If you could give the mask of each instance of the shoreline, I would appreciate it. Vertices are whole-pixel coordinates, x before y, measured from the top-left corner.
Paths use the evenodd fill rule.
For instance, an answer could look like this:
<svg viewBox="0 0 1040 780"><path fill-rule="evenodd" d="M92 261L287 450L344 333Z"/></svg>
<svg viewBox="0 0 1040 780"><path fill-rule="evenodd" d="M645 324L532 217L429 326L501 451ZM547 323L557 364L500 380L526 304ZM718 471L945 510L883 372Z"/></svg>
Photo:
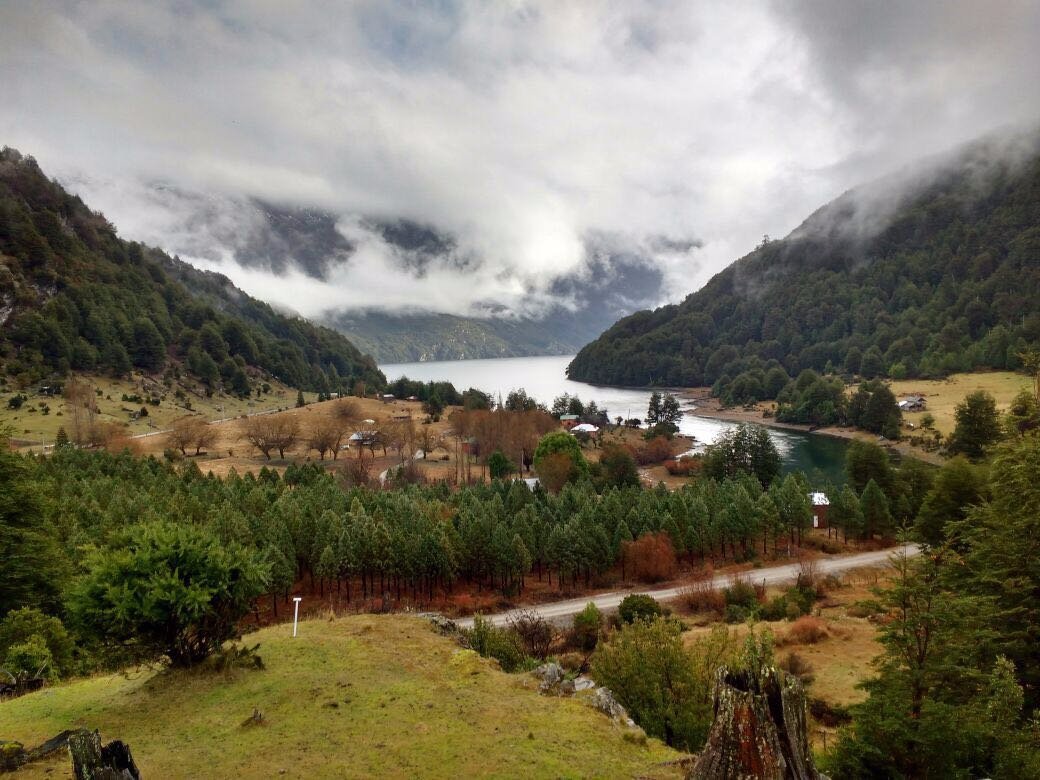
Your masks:
<svg viewBox="0 0 1040 780"><path fill-rule="evenodd" d="M706 388L694 388L682 392L682 397L693 404L692 409L688 409L685 413L705 418L737 423L749 422L781 430L786 430L847 440L859 440L877 443L878 435L857 429L839 426L827 426L814 428L806 424L779 422L772 418L764 416L764 410L757 405L753 410L738 408L723 408L718 400L710 396L710 390ZM941 466L946 460L936 453L931 453L912 446L904 441L894 441L886 440L881 446L893 449L905 457L911 457L931 465Z"/></svg>

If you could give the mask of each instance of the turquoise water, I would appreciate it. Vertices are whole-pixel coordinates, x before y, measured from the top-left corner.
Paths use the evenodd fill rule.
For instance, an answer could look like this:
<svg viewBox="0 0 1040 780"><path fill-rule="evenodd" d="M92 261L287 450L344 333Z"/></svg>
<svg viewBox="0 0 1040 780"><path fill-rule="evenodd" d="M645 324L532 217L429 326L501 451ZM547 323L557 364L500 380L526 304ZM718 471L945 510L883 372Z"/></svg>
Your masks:
<svg viewBox="0 0 1040 780"><path fill-rule="evenodd" d="M513 389L524 388L529 395L550 406L554 398L565 393L578 396L584 401L595 401L600 408L606 408L610 417L644 417L651 390L605 387L573 381L567 378L565 370L573 356L540 356L531 357L387 364L379 366L390 381L403 376L422 381L451 381L459 391L473 387L503 398ZM844 460L847 447L847 440L793 431L767 429L783 458L785 471L804 471L816 487L844 484ZM704 443L711 443L735 424L686 413L680 425L680 431ZM687 411L695 411L688 401Z"/></svg>

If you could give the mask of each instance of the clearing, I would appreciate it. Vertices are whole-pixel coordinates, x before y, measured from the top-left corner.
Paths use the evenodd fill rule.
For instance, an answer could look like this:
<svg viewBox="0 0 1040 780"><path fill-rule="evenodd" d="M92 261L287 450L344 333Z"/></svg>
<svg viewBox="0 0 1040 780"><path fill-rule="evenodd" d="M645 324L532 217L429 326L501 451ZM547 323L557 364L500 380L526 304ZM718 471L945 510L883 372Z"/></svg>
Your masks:
<svg viewBox="0 0 1040 780"><path fill-rule="evenodd" d="M966 396L978 390L983 390L993 395L1000 411L1006 410L1014 396L1023 390L1032 390L1032 379L1028 376L1011 372L985 372L981 373L957 374L941 380L904 380L891 382L891 388L898 398L907 395L920 395L926 398L927 411L904 413L904 419L919 428L924 414L929 413L935 418L935 428L945 435L951 434L955 426L954 414L956 405L963 402Z"/></svg>
<svg viewBox="0 0 1040 780"><path fill-rule="evenodd" d="M297 640L283 624L245 636L247 644L259 643L267 670L221 673L190 671L106 675L59 685L0 705L0 735L33 746L65 729L82 726L99 729L104 740L121 739L128 742L144 777L183 778L218 777L531 777L679 777L682 771L666 763L683 757L656 740L626 740L622 728L581 701L540 696L535 678L527 674L510 675L437 633L426 621L416 617L362 615L302 622ZM21 770L14 777L71 777L70 762L65 755ZM256 707L264 714L263 725L244 725Z"/></svg>

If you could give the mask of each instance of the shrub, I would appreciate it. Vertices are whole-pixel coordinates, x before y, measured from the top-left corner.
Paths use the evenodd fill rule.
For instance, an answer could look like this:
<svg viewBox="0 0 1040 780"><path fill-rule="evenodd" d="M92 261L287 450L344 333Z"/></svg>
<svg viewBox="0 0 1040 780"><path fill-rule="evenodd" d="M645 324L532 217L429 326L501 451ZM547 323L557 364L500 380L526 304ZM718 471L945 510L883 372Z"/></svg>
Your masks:
<svg viewBox="0 0 1040 780"><path fill-rule="evenodd" d="M664 462L665 467L669 474L673 476L689 477L701 473L703 466L703 460L699 457L687 457L680 459L669 459Z"/></svg>
<svg viewBox="0 0 1040 780"><path fill-rule="evenodd" d="M761 619L767 621L778 621L787 618L789 605L787 599L781 595L773 598L761 607L760 614Z"/></svg>
<svg viewBox="0 0 1040 780"><path fill-rule="evenodd" d="M850 605L846 610L847 616L864 618L884 613L885 609L879 601L875 600L863 600Z"/></svg>
<svg viewBox="0 0 1040 780"><path fill-rule="evenodd" d="M43 642L49 652L52 671L58 676L65 676L72 672L74 643L59 618L46 615L36 608L24 607L9 612L0 623L0 659L5 658L12 647L38 639Z"/></svg>
<svg viewBox="0 0 1040 780"><path fill-rule="evenodd" d="M778 662L778 667L797 677L804 685L808 685L814 680L813 669L812 665L803 657L792 650Z"/></svg>
<svg viewBox="0 0 1040 780"><path fill-rule="evenodd" d="M154 660L166 655L172 666L193 666L238 634L238 621L250 611L254 599L266 590L271 568L258 553L231 542L224 542L207 530L183 523L157 522L133 527L126 547L98 551L86 559L87 574L70 590L69 610L86 633L122 650L135 659Z"/></svg>
<svg viewBox="0 0 1040 780"><path fill-rule="evenodd" d="M631 594L624 598L618 608L619 617L623 623L630 624L638 620L646 621L662 615L662 610L660 604L650 596L643 594Z"/></svg>
<svg viewBox="0 0 1040 780"><path fill-rule="evenodd" d="M739 577L735 577L732 582L733 583L722 591L727 605L734 605L743 607L747 611L751 611L756 609L759 603L757 590L752 584L745 579Z"/></svg>
<svg viewBox="0 0 1040 780"><path fill-rule="evenodd" d="M803 616L794 621L787 631L786 638L788 643L805 645L817 643L826 639L829 635L824 622L818 618L810 616Z"/></svg>
<svg viewBox="0 0 1040 780"><path fill-rule="evenodd" d="M520 638L514 631L499 629L488 620L477 614L474 619L474 627L465 634L469 646L481 656L495 659L504 671L509 672L517 671L525 666L527 661Z"/></svg>
<svg viewBox="0 0 1040 780"><path fill-rule="evenodd" d="M601 645L592 659L592 675L599 684L607 686L646 733L682 750L697 751L702 746L712 718L709 680L700 678L696 671L699 662L692 651L685 647L677 625L670 621L657 619L626 624L610 642Z"/></svg>
<svg viewBox="0 0 1040 780"><path fill-rule="evenodd" d="M555 635L555 630L545 619L534 612L529 610L523 610L510 621L510 626L513 632L518 636L525 655L539 659L545 659L549 654Z"/></svg>
<svg viewBox="0 0 1040 780"><path fill-rule="evenodd" d="M672 457L672 443L666 438L662 436L657 436L643 443L634 449L633 455L636 461L640 465L651 465L661 463Z"/></svg>
<svg viewBox="0 0 1040 780"><path fill-rule="evenodd" d="M726 608L724 615L725 622L732 624L743 623L748 619L750 612L747 608L737 604L728 604Z"/></svg>
<svg viewBox="0 0 1040 780"><path fill-rule="evenodd" d="M636 579L646 582L656 582L670 578L673 574L676 566L676 558L670 536L665 532L643 534L637 541L623 543L622 548L626 570L631 572Z"/></svg>
<svg viewBox="0 0 1040 780"><path fill-rule="evenodd" d="M712 578L709 576L697 582L680 591L679 598L680 603L691 612L712 612L722 616L726 607L725 595L713 586Z"/></svg>
<svg viewBox="0 0 1040 780"><path fill-rule="evenodd" d="M16 675L25 674L32 677L39 676L49 679L56 679L58 675L55 671L53 659L49 649L43 638L38 635L34 635L27 640L11 646L7 651L4 661L5 668Z"/></svg>
<svg viewBox="0 0 1040 780"><path fill-rule="evenodd" d="M586 653L594 650L598 642L603 620L601 611L590 601L585 608L573 618L573 641L575 646Z"/></svg>

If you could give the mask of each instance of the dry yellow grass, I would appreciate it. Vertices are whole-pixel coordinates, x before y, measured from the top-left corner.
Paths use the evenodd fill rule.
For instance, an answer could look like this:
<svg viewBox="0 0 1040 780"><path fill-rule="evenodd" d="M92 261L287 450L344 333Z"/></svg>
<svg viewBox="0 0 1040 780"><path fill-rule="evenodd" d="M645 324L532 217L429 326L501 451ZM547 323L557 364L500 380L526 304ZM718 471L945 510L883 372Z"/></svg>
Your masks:
<svg viewBox="0 0 1040 780"><path fill-rule="evenodd" d="M954 413L956 405L962 402L967 395L978 390L983 390L993 395L1000 410L1005 410L1014 396L1024 389L1032 389L1031 377L1011 372L983 372L985 373L956 374L942 380L905 380L892 382L892 391L899 397L911 394L923 395L928 403L926 412L904 413L904 419L919 427L925 413L930 413L935 419L935 428L944 434L952 433L955 425Z"/></svg>

